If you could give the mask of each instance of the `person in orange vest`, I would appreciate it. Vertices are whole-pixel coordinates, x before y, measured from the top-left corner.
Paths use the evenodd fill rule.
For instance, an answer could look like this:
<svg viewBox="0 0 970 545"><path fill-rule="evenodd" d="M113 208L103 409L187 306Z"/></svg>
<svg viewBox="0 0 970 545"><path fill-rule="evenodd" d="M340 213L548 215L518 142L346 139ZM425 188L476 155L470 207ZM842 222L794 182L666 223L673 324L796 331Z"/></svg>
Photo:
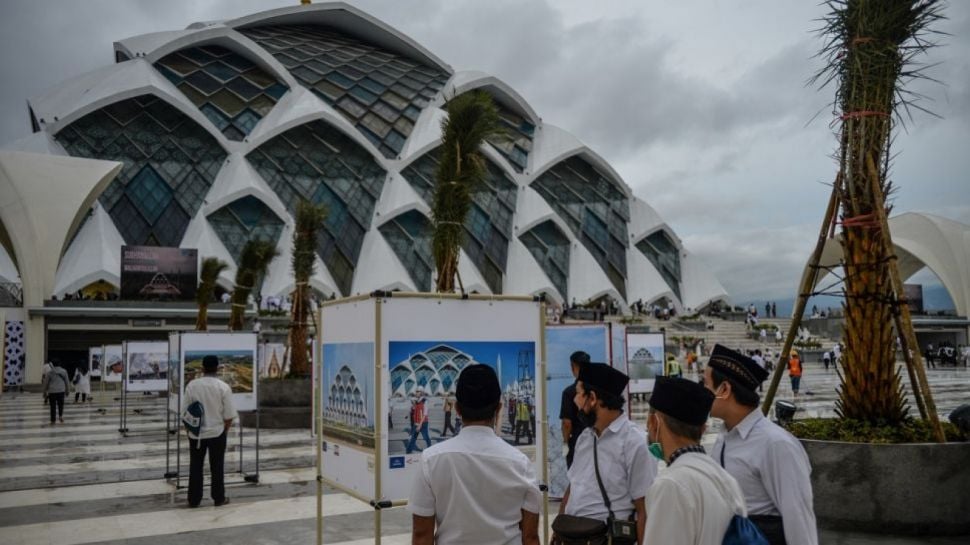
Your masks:
<svg viewBox="0 0 970 545"><path fill-rule="evenodd" d="M788 367L792 390L795 397L797 400L802 372L802 365L798 354L795 350L791 350Z"/></svg>

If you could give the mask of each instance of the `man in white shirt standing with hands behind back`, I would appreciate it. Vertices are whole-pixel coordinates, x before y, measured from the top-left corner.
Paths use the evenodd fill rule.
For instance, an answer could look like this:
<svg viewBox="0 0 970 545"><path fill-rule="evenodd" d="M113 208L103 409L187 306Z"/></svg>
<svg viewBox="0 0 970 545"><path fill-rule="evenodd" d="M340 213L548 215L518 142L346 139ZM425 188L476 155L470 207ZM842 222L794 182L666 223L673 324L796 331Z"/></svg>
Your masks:
<svg viewBox="0 0 970 545"><path fill-rule="evenodd" d="M219 363L218 356L206 355L203 359L203 376L191 381L186 388L182 408L183 414L193 402L200 402L203 408L203 417L198 436L189 431L190 457L190 471L188 497L189 507L198 507L203 497L203 468L206 455L208 451L211 477L211 496L217 508L230 502L225 496L224 479L224 461L228 431L237 415L232 400L232 392L230 386L217 377Z"/></svg>

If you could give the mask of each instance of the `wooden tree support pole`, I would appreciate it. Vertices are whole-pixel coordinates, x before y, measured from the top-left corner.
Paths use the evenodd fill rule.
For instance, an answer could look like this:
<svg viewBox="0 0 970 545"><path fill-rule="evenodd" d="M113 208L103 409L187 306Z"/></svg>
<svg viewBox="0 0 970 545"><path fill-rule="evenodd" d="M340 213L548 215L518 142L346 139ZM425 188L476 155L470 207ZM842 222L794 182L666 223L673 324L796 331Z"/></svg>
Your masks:
<svg viewBox="0 0 970 545"><path fill-rule="evenodd" d="M946 441L929 385L927 380L912 321L896 259L884 203L885 199L879 181L878 170L871 157L867 155L867 169L869 170L872 189L875 203L874 211L881 228L881 237L886 255L893 256L888 265L890 277L895 293L900 326L897 331L907 347L904 353L908 366L916 376L917 382L913 383L913 390L921 389L926 415L930 421L936 441L942 444Z"/></svg>
<svg viewBox="0 0 970 545"><path fill-rule="evenodd" d="M763 403L762 410L764 414L768 416L782 376L787 367L786 363L795 338L809 297L816 283L821 256L831 227L834 223L839 205L842 180L841 171L836 177L828 205L820 230L816 246L803 276L791 323L777 364L774 370L769 388Z"/></svg>
<svg viewBox="0 0 970 545"><path fill-rule="evenodd" d="M898 308L893 309L896 331L899 336L902 351L904 355L904 359L911 386L911 390L917 405L921 418L927 420L928 416L923 398L921 386L915 373L915 364L912 360L911 350L918 350L918 347L910 347L908 337L902 333L904 326ZM907 304L904 300L901 304Z"/></svg>

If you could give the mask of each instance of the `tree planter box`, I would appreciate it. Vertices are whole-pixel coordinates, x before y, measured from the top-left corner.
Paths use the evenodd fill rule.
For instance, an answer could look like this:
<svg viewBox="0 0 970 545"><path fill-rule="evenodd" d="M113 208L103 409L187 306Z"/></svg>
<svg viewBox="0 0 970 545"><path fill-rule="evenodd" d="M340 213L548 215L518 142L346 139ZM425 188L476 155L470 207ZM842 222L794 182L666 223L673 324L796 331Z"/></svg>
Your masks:
<svg viewBox="0 0 970 545"><path fill-rule="evenodd" d="M815 512L820 528L911 535L970 535L970 443L875 444L809 440L801 440L811 461Z"/></svg>
<svg viewBox="0 0 970 545"><path fill-rule="evenodd" d="M267 380L260 382L258 393L260 409L260 427L264 429L303 428L310 429L312 420L312 403L313 387L311 379L291 379ZM240 418L243 426L255 426L256 416L255 412L240 413Z"/></svg>

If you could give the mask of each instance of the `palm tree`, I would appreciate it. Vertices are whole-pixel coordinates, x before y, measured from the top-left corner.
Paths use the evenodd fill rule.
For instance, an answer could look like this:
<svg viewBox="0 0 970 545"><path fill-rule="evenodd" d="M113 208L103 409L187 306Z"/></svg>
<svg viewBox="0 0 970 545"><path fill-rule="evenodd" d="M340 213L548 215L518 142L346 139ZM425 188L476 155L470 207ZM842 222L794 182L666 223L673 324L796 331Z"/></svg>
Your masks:
<svg viewBox="0 0 970 545"><path fill-rule="evenodd" d="M487 173L486 161L479 148L486 138L502 134L498 112L490 96L482 91L472 91L451 99L447 105L448 116L442 123L442 150L436 174L436 181L433 199L433 221L432 250L437 270L436 291L441 292L454 292L465 219L471 207L473 190L483 181Z"/></svg>
<svg viewBox="0 0 970 545"><path fill-rule="evenodd" d="M244 325L245 310L249 295L254 288L256 281L264 276L269 265L278 254L274 244L268 241L256 239L248 241L242 250L235 280L235 287L232 294L232 306L229 325L230 331L239 331L243 329Z"/></svg>
<svg viewBox="0 0 970 545"><path fill-rule="evenodd" d="M295 282L295 287L292 298L293 302L291 313L290 335L291 357L291 374L299 376L310 375L309 353L306 349L308 336L309 294L308 280L314 274L315 256L315 249L318 231L323 225L327 213L325 206L313 204L305 200L300 200L296 210L296 222L293 238L293 251L292 264Z"/></svg>
<svg viewBox="0 0 970 545"><path fill-rule="evenodd" d="M893 129L903 111L909 112L918 96L904 89L905 82L921 76L920 68L914 65L914 58L933 45L925 40L930 25L941 18L941 3L936 0L830 0L822 31L829 39L821 54L828 59L827 66L815 78L824 85L833 81L837 87L835 105L841 116L840 174L843 186L841 194L845 290L844 361L836 409L840 417L894 425L909 417L895 360L895 331L893 325L893 303L896 299L890 275L890 256L878 219L883 210L888 215L887 195L893 190L888 177Z"/></svg>
<svg viewBox="0 0 970 545"><path fill-rule="evenodd" d="M207 331L207 315L208 305L212 300L216 283L218 277L224 270L228 268L228 264L215 257L208 257L203 260L200 275L200 282L197 290L196 297L198 308L198 312L196 326L196 330L201 331Z"/></svg>

